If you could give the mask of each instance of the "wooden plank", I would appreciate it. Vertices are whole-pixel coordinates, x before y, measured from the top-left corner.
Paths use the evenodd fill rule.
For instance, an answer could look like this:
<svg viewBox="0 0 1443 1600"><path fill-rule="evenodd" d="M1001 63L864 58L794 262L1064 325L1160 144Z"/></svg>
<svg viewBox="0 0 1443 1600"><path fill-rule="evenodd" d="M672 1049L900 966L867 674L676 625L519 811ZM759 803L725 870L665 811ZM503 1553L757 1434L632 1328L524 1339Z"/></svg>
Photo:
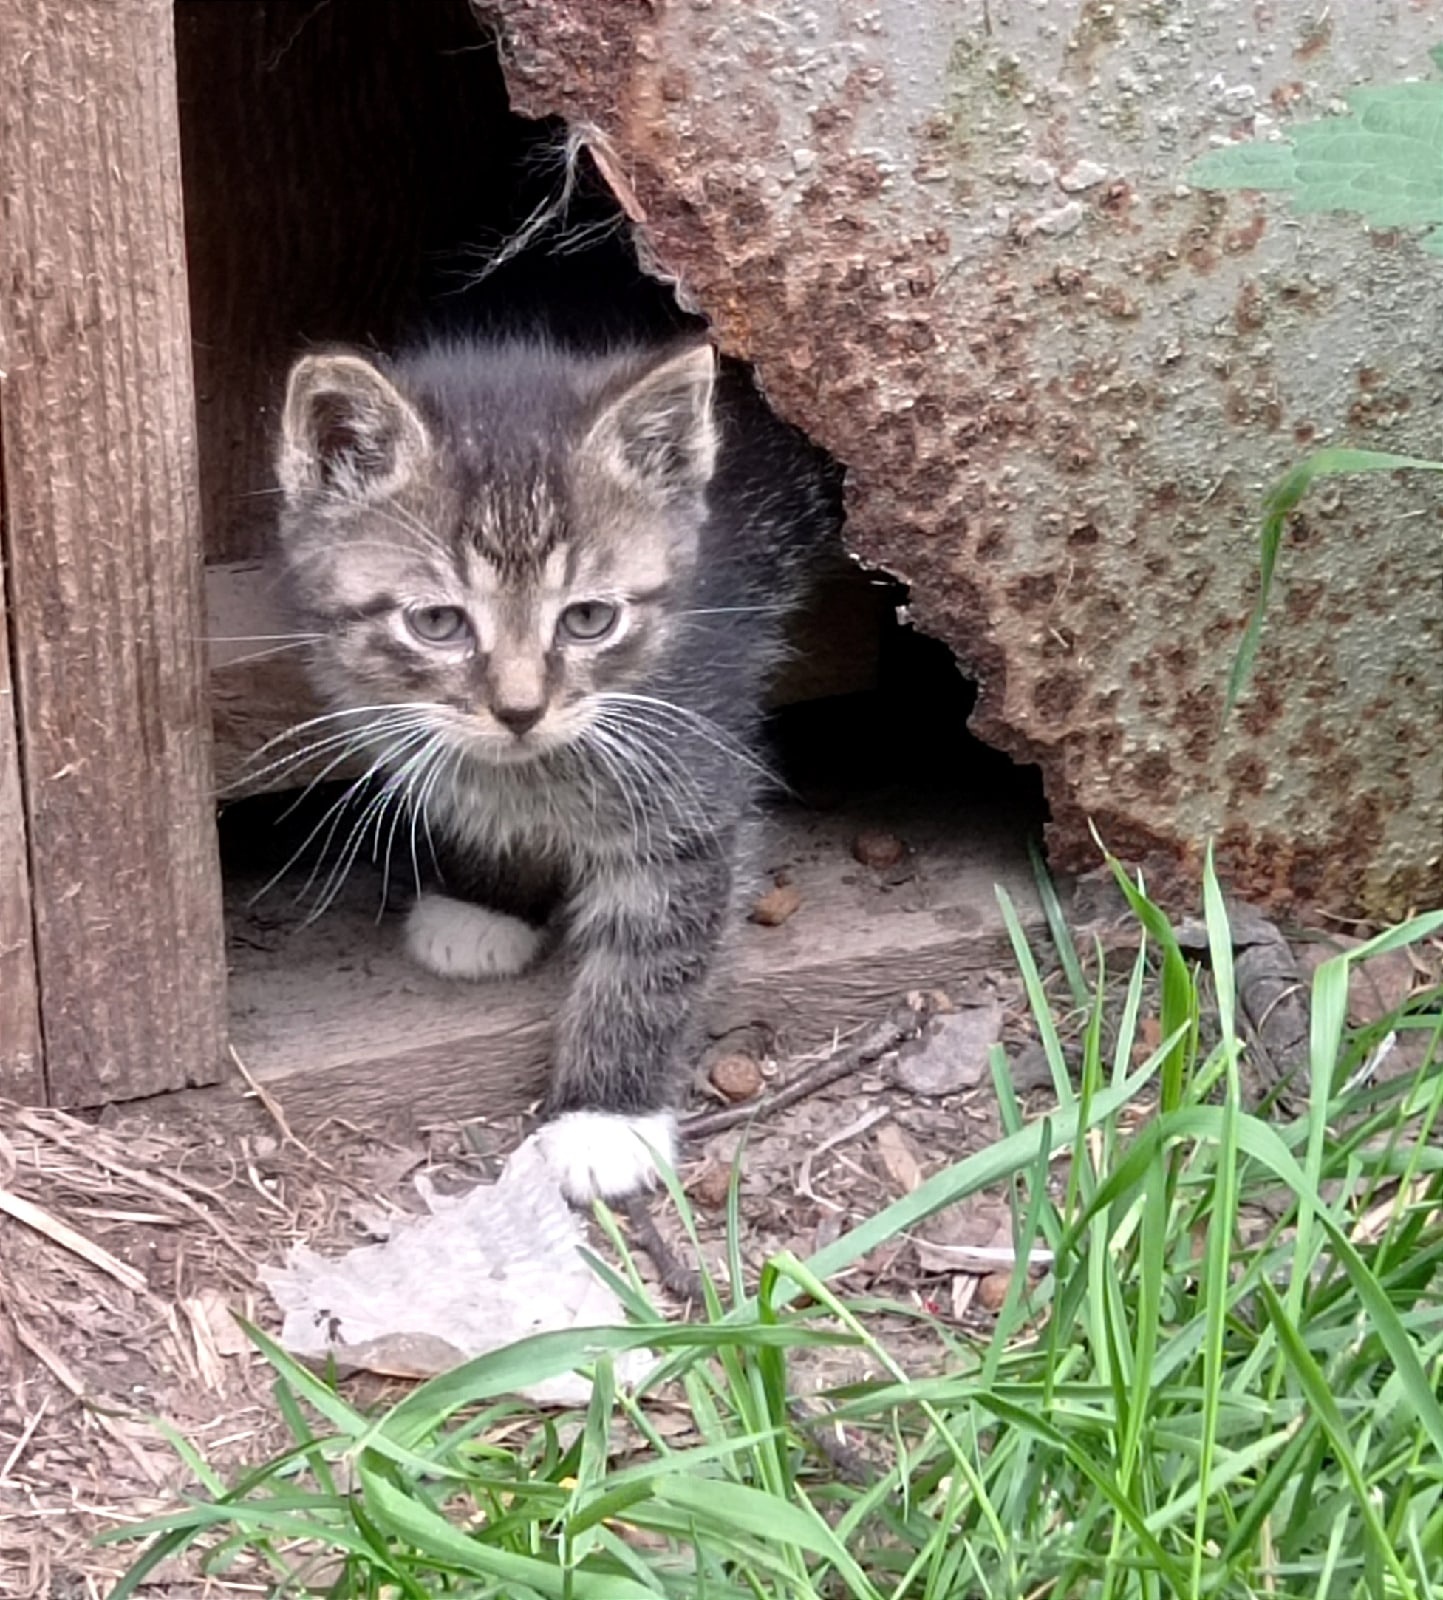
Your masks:
<svg viewBox="0 0 1443 1600"><path fill-rule="evenodd" d="M416 84L425 43L474 44L481 36L470 18L465 35L445 26L457 0L398 6L393 0L347 0L341 5L254 0L239 4L176 0L175 20L200 452L203 528L211 560L241 560L266 551L272 519L272 426L288 364L308 342L389 340L413 285L422 247L420 233L436 169L450 173L445 157L427 159L424 142L443 107ZM416 110L398 117L402 102Z"/></svg>
<svg viewBox="0 0 1443 1600"><path fill-rule="evenodd" d="M247 910L243 900L254 885L232 884L232 1038L245 1065L302 1125L335 1116L366 1125L412 1114L439 1119L517 1111L534 1101L542 1085L562 976L545 966L521 980L477 985L445 982L418 971L401 955L394 918L376 923L377 879L357 872L341 903L308 928L282 888ZM1030 928L1043 921L1017 817L915 808L864 820L895 828L915 850L906 881L891 883L852 860L849 845L862 821L852 817L793 817L775 822L759 863L769 872L785 867L802 895L801 908L783 927L740 926L715 988L708 1018L713 1033L753 1024L774 1032L785 1049L812 1049L846 1028L874 1019L910 989L941 987L959 1000L975 997L988 969L1011 961L993 885L1005 883Z"/></svg>
<svg viewBox="0 0 1443 1600"><path fill-rule="evenodd" d="M224 1020L224 957L201 637L200 537L170 0L0 0L0 283L0 396L12 633L47 1073L52 1102L78 1106L214 1079L219 1072Z"/></svg>
<svg viewBox="0 0 1443 1600"><path fill-rule="evenodd" d="M31 1104L45 1102L43 1059L28 869L28 855L4 592L3 530L0 530L0 1097Z"/></svg>

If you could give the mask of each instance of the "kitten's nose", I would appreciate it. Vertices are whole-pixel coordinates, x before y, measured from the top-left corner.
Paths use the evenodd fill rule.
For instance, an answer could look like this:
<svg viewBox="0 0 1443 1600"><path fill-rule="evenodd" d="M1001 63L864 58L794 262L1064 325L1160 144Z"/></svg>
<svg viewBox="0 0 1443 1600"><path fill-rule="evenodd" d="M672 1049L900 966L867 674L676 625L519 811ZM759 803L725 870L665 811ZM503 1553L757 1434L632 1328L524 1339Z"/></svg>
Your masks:
<svg viewBox="0 0 1443 1600"><path fill-rule="evenodd" d="M517 736L522 736L537 724L541 719L545 710L544 704L508 705L498 703L492 707L494 716Z"/></svg>

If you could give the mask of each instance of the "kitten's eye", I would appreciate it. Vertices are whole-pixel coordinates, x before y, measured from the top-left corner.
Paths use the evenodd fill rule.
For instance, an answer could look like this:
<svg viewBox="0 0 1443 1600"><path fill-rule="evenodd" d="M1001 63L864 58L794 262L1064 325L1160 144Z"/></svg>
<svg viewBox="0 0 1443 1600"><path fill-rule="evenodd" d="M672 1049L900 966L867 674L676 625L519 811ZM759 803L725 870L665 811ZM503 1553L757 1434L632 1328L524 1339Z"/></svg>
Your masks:
<svg viewBox="0 0 1443 1600"><path fill-rule="evenodd" d="M615 628L620 619L621 607L604 601L587 601L571 604L561 614L558 626L561 633L578 642L594 643L606 638Z"/></svg>
<svg viewBox="0 0 1443 1600"><path fill-rule="evenodd" d="M413 606L403 612L404 621L415 637L428 644L454 644L470 635L470 627L465 615L459 608L450 606Z"/></svg>

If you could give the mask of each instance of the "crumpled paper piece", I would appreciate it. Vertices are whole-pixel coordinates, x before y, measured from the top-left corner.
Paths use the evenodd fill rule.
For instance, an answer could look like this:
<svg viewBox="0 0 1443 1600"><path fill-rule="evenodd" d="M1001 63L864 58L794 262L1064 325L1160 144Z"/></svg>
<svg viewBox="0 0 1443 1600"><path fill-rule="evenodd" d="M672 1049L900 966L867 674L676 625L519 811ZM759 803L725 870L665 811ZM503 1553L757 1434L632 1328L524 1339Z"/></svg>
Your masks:
<svg viewBox="0 0 1443 1600"><path fill-rule="evenodd" d="M626 1321L621 1303L590 1269L578 1251L586 1239L582 1220L567 1203L534 1139L528 1139L509 1158L497 1182L457 1197L439 1196L417 1180L430 1216L395 1219L385 1242L356 1248L338 1259L327 1259L303 1244L292 1246L285 1268L262 1268L260 1276L285 1314L279 1342L291 1353L304 1358L332 1358L342 1370L360 1368L390 1376L426 1378L533 1334L576 1327L618 1326ZM590 1382L578 1374L564 1374L516 1391L537 1404L585 1405L590 1393ZM640 1381L656 1362L653 1353L641 1349L617 1355L616 1377L627 1385Z"/></svg>

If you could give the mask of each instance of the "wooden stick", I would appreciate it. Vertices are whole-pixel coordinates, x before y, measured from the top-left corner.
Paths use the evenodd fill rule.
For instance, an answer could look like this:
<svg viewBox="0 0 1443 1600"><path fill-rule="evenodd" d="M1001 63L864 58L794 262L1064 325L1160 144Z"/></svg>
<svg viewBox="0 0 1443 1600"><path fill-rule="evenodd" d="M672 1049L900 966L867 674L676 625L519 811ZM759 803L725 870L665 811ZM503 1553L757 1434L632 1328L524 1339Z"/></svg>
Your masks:
<svg viewBox="0 0 1443 1600"><path fill-rule="evenodd" d="M283 1145L295 1146L310 1160L327 1172L336 1170L295 1134L279 1102L253 1075L233 1045L228 1043L227 1050L230 1059L251 1092L271 1118L281 1135Z"/></svg>
<svg viewBox="0 0 1443 1600"><path fill-rule="evenodd" d="M138 1269L120 1260L63 1221L22 1197L0 1188L0 1211L40 1233L109 1275L132 1291L148 1295L150 1291L146 1278Z"/></svg>
<svg viewBox="0 0 1443 1600"><path fill-rule="evenodd" d="M85 1385L60 1355L49 1347L22 1319L11 1305L8 1313L18 1341L48 1369L51 1374L70 1395L83 1406L99 1427L126 1450L153 1488L159 1488L163 1481L148 1455L110 1415L87 1397Z"/></svg>

